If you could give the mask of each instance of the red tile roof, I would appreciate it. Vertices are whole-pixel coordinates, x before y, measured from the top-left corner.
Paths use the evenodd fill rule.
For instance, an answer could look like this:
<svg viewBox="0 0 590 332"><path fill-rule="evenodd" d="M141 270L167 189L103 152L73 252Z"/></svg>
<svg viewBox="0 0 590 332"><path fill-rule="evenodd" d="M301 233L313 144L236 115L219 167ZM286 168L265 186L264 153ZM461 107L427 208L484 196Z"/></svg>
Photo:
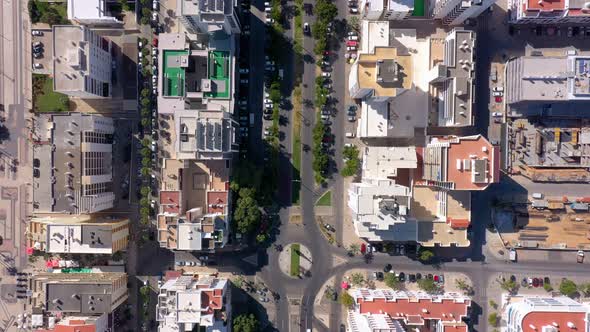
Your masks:
<svg viewBox="0 0 590 332"><path fill-rule="evenodd" d="M160 191L160 206L162 206L164 212L168 213L172 213L179 214L180 212L180 191Z"/></svg>
<svg viewBox="0 0 590 332"><path fill-rule="evenodd" d="M227 206L228 200L228 191L208 191L207 194L207 205L208 203L207 209L208 213L225 213L225 206Z"/></svg>
<svg viewBox="0 0 590 332"><path fill-rule="evenodd" d="M54 331L55 332L96 332L96 325L84 324L86 325L56 325Z"/></svg>
<svg viewBox="0 0 590 332"><path fill-rule="evenodd" d="M375 314L386 313L394 319L407 319L412 321L416 320L410 316L419 316L423 319L433 319L445 321L461 320L462 317L467 315L467 311L472 301L467 299L463 301L464 298L457 299L449 298L438 299L434 302L432 298L415 298L410 296L409 298L395 297L395 293L391 292L394 296L387 300L384 298L376 298L376 292L371 293L372 298L368 296L364 298L360 297L356 298L359 308L359 313L370 313Z"/></svg>
<svg viewBox="0 0 590 332"><path fill-rule="evenodd" d="M475 136L461 137L457 143L452 141L448 150L447 165L447 174L448 181L455 183L455 190L482 190L488 187L490 183L495 183L499 182L500 162L500 154L499 147L491 145L484 137L480 135ZM472 174L473 170L457 169L456 164L456 160L471 160L469 159L482 160L487 160L487 168L489 172L487 179L488 183L472 183Z"/></svg>
<svg viewBox="0 0 590 332"><path fill-rule="evenodd" d="M543 326L552 326L553 323L557 323L559 327L559 332L578 332L587 330L585 320L584 320L586 313L582 312L550 312L539 311L535 312L532 312L525 315L522 321L522 332L537 332L541 330ZM567 327L568 322L574 323L574 328ZM534 326L534 329L530 326Z"/></svg>
<svg viewBox="0 0 590 332"><path fill-rule="evenodd" d="M527 2L527 6L528 10L550 11L553 10L562 10L564 9L566 4L566 0L541 0L543 1L535 0L528 0Z"/></svg>
<svg viewBox="0 0 590 332"><path fill-rule="evenodd" d="M466 219L460 219L448 218L447 220L449 224L452 228L459 229L463 229L467 228L470 224L470 220Z"/></svg>

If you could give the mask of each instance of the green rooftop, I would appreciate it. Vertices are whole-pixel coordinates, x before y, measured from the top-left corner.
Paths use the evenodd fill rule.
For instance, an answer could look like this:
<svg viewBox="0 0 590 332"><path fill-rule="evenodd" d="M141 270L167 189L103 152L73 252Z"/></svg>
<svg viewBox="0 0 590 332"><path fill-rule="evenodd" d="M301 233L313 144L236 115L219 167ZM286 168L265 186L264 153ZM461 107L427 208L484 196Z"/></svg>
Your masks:
<svg viewBox="0 0 590 332"><path fill-rule="evenodd" d="M208 77L212 82L212 91L205 94L205 96L212 98L229 98L230 94L230 76L231 64L229 54L227 51L211 51L208 55Z"/></svg>
<svg viewBox="0 0 590 332"><path fill-rule="evenodd" d="M412 16L421 17L425 16L425 0L414 0L414 7L413 11Z"/></svg>
<svg viewBox="0 0 590 332"><path fill-rule="evenodd" d="M163 81L163 96L184 96L185 78L185 68L181 66L180 56L188 56L188 51L182 50L181 51L175 50L167 50L163 52L163 74L164 72Z"/></svg>
<svg viewBox="0 0 590 332"><path fill-rule="evenodd" d="M90 268L63 268L62 270L61 268L61 273L92 273L94 269Z"/></svg>

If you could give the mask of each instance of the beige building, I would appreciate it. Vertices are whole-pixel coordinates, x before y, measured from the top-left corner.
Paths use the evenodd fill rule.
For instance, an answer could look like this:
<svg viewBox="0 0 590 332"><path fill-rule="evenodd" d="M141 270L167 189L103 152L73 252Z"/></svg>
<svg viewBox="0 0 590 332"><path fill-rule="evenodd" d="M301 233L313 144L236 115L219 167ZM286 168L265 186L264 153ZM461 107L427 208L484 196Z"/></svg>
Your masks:
<svg viewBox="0 0 590 332"><path fill-rule="evenodd" d="M129 240L129 219L125 218L84 215L73 216L69 215L49 215L34 218L29 222L27 232L27 246L39 250L54 254L65 253L92 254L113 254L119 251L126 250Z"/></svg>
<svg viewBox="0 0 590 332"><path fill-rule="evenodd" d="M32 304L33 308L51 313L59 312L82 315L99 315L112 312L128 298L127 274L118 272L92 273L71 271L70 273L38 273L31 278Z"/></svg>
<svg viewBox="0 0 590 332"><path fill-rule="evenodd" d="M162 169L162 186L159 199L160 212L157 217L158 235L158 240L161 246L172 250L212 251L225 245L229 234L229 180L230 170L226 161L208 161L200 162L189 160L164 159Z"/></svg>

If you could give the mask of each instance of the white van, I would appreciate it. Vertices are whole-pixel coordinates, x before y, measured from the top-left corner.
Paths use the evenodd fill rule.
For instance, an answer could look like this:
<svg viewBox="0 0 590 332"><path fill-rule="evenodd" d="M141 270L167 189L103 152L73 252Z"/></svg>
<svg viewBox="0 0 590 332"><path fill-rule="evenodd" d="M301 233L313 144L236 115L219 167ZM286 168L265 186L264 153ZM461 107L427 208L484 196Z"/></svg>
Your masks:
<svg viewBox="0 0 590 332"><path fill-rule="evenodd" d="M533 193L532 196L533 199L543 199L544 195L541 193Z"/></svg>
<svg viewBox="0 0 590 332"><path fill-rule="evenodd" d="M355 134L350 132L348 132L344 135L348 138L354 138L355 136Z"/></svg>

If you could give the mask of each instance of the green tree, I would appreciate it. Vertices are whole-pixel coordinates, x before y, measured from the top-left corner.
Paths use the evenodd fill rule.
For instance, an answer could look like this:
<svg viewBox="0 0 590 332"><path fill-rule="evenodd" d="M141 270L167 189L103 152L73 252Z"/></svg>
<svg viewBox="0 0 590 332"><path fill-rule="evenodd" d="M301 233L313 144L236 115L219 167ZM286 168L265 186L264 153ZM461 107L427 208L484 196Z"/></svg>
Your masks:
<svg viewBox="0 0 590 332"><path fill-rule="evenodd" d="M501 282L500 283L501 288L507 291L512 294L515 294L518 290L518 285L515 281L509 280L505 280Z"/></svg>
<svg viewBox="0 0 590 332"><path fill-rule="evenodd" d="M349 18L349 22L348 27L349 25L349 30L353 30L357 31L361 30L359 28L359 20L358 16L353 16Z"/></svg>
<svg viewBox="0 0 590 332"><path fill-rule="evenodd" d="M349 248L348 252L353 256L359 253L360 252L360 248L358 244L353 243L353 244L350 245Z"/></svg>
<svg viewBox="0 0 590 332"><path fill-rule="evenodd" d="M419 260L423 262L428 262L434 257L434 253L431 251L427 249L421 249L419 255Z"/></svg>
<svg viewBox="0 0 590 332"><path fill-rule="evenodd" d="M385 273L384 280L385 284L389 287L395 290L401 290L403 287L403 285L395 275L395 273Z"/></svg>
<svg viewBox="0 0 590 332"><path fill-rule="evenodd" d="M568 279L563 279L560 284L559 287L559 291L564 295L570 297L574 297L577 293L577 285L572 281Z"/></svg>
<svg viewBox="0 0 590 332"><path fill-rule="evenodd" d="M147 196L149 195L151 191L149 186L143 186L142 188L141 186L140 192L142 196Z"/></svg>
<svg viewBox="0 0 590 332"><path fill-rule="evenodd" d="M340 297L340 303L347 308L350 309L352 308L355 302L353 297L347 292L343 291Z"/></svg>
<svg viewBox="0 0 590 332"><path fill-rule="evenodd" d="M150 18L146 16L142 16L140 20L140 23L143 25L148 25L150 22Z"/></svg>
<svg viewBox="0 0 590 332"><path fill-rule="evenodd" d="M150 8L146 6L147 7L143 7L141 11L142 15L142 17L147 17L148 19L149 20L152 14L152 12Z"/></svg>
<svg viewBox="0 0 590 332"><path fill-rule="evenodd" d="M233 331L238 332L259 332L259 322L254 314L243 314L234 318L233 323Z"/></svg>
<svg viewBox="0 0 590 332"><path fill-rule="evenodd" d="M338 14L338 9L334 3L328 0L320 0L316 1L315 10L316 17L321 21L326 22L331 22L335 19Z"/></svg>
<svg viewBox="0 0 590 332"><path fill-rule="evenodd" d="M433 279L427 278L422 278L424 279L420 279L416 282L418 283L418 287L426 292L431 294L436 293L440 291L439 287Z"/></svg>
<svg viewBox="0 0 590 332"><path fill-rule="evenodd" d="M578 290L585 296L587 297L590 296L590 283L583 283L578 286Z"/></svg>
<svg viewBox="0 0 590 332"><path fill-rule="evenodd" d="M552 285L549 283L544 283L543 287L547 292L551 292L553 289Z"/></svg>
<svg viewBox="0 0 590 332"><path fill-rule="evenodd" d="M498 305L495 301L491 300L489 300L489 304L492 308L497 309Z"/></svg>
<svg viewBox="0 0 590 332"><path fill-rule="evenodd" d="M351 283L356 286L361 286L364 282L365 281L364 276L360 273L356 272L358 273L352 273L350 277Z"/></svg>
<svg viewBox="0 0 590 332"><path fill-rule="evenodd" d="M65 20L57 10L54 6L49 6L42 12L40 18L40 22L42 22L51 25L51 26L64 23Z"/></svg>
<svg viewBox="0 0 590 332"><path fill-rule="evenodd" d="M141 91L141 97L145 98L149 97L151 93L150 89L146 88L143 88Z"/></svg>
<svg viewBox="0 0 590 332"><path fill-rule="evenodd" d="M145 297L149 296L150 292L150 288L147 286L142 286L140 289L140 294L144 297Z"/></svg>
<svg viewBox="0 0 590 332"><path fill-rule="evenodd" d="M491 326L496 327L499 323L500 318L496 312L492 312L488 317L488 322Z"/></svg>
<svg viewBox="0 0 590 332"><path fill-rule="evenodd" d="M148 98L142 98L140 102L143 107L149 107L151 103L151 100Z"/></svg>
<svg viewBox="0 0 590 332"><path fill-rule="evenodd" d="M41 17L41 14L37 1L33 0L29 0L28 3L28 9L30 18L32 23L34 24L39 22Z"/></svg>
<svg viewBox="0 0 590 332"><path fill-rule="evenodd" d="M239 196L236 203L236 207L234 211L234 221L236 224L238 232L244 234L248 234L255 230L258 225L259 225L261 217L261 212L255 197L255 191L250 188L241 188L239 192Z"/></svg>
<svg viewBox="0 0 590 332"><path fill-rule="evenodd" d="M150 125L150 120L147 118L142 118L141 120L141 124L144 128L148 128Z"/></svg>

